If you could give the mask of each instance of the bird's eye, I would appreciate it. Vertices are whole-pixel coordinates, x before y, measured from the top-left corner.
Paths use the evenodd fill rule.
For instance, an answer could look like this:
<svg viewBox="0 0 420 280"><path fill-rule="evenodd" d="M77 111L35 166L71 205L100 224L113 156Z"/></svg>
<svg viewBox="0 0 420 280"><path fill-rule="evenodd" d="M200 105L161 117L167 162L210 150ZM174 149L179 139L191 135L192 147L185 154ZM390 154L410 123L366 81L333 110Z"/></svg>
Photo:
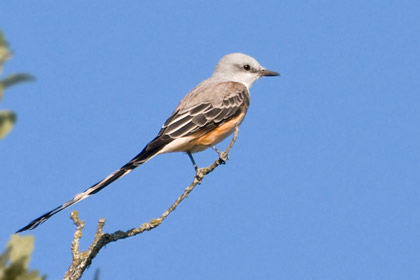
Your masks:
<svg viewBox="0 0 420 280"><path fill-rule="evenodd" d="M247 71L249 71L251 68L249 64L245 64L244 66L243 64L243 69Z"/></svg>

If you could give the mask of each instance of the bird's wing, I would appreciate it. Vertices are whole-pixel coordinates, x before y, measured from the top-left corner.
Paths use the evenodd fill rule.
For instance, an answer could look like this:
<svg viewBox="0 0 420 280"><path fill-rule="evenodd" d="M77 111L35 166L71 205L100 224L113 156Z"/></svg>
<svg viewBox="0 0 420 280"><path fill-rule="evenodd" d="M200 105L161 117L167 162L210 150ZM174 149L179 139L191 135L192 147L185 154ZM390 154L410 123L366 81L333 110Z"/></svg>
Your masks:
<svg viewBox="0 0 420 280"><path fill-rule="evenodd" d="M159 149L173 140L193 135L199 137L211 131L226 122L236 117L248 109L250 101L249 91L243 84L235 82L221 82L205 88L201 88L199 93L195 95L187 95L177 108L167 120L162 127L156 138L149 143L146 148L152 150Z"/></svg>

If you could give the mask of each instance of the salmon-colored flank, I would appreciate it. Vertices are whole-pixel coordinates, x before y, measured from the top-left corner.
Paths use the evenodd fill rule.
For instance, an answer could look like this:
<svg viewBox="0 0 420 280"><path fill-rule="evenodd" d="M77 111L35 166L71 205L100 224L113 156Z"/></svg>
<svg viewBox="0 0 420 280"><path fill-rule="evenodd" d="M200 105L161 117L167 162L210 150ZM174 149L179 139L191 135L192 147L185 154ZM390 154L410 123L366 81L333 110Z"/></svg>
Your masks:
<svg viewBox="0 0 420 280"><path fill-rule="evenodd" d="M245 114L245 110L244 110L236 117L222 124L218 127L206 134L193 141L194 145L202 146L206 146L206 147L215 145L223 140L233 132L235 127L236 126L240 124L244 118Z"/></svg>

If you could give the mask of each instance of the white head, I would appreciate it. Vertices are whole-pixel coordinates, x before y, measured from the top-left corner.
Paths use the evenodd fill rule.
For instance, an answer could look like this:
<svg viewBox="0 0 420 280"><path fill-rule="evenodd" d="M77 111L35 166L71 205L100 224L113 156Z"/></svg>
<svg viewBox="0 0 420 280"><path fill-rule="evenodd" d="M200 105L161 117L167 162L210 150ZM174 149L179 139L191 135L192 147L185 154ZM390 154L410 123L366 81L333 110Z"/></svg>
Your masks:
<svg viewBox="0 0 420 280"><path fill-rule="evenodd" d="M243 84L249 89L255 81L264 76L279 76L279 74L273 71L268 70L263 67L253 58L244 54L240 53L233 53L224 56L220 59L212 76L212 78L219 80L228 81L234 81L239 82Z"/></svg>

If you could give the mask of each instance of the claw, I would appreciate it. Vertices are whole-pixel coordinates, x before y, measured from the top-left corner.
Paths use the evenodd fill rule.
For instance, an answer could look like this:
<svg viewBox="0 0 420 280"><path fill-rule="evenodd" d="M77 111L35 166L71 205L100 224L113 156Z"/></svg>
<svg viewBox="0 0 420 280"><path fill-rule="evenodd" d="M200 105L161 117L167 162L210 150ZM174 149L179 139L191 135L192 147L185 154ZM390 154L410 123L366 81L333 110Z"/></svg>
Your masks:
<svg viewBox="0 0 420 280"><path fill-rule="evenodd" d="M214 146L212 146L213 151L214 150L218 153L219 157L220 163L224 165L228 159L229 159L228 154L227 154L224 152L218 149Z"/></svg>

